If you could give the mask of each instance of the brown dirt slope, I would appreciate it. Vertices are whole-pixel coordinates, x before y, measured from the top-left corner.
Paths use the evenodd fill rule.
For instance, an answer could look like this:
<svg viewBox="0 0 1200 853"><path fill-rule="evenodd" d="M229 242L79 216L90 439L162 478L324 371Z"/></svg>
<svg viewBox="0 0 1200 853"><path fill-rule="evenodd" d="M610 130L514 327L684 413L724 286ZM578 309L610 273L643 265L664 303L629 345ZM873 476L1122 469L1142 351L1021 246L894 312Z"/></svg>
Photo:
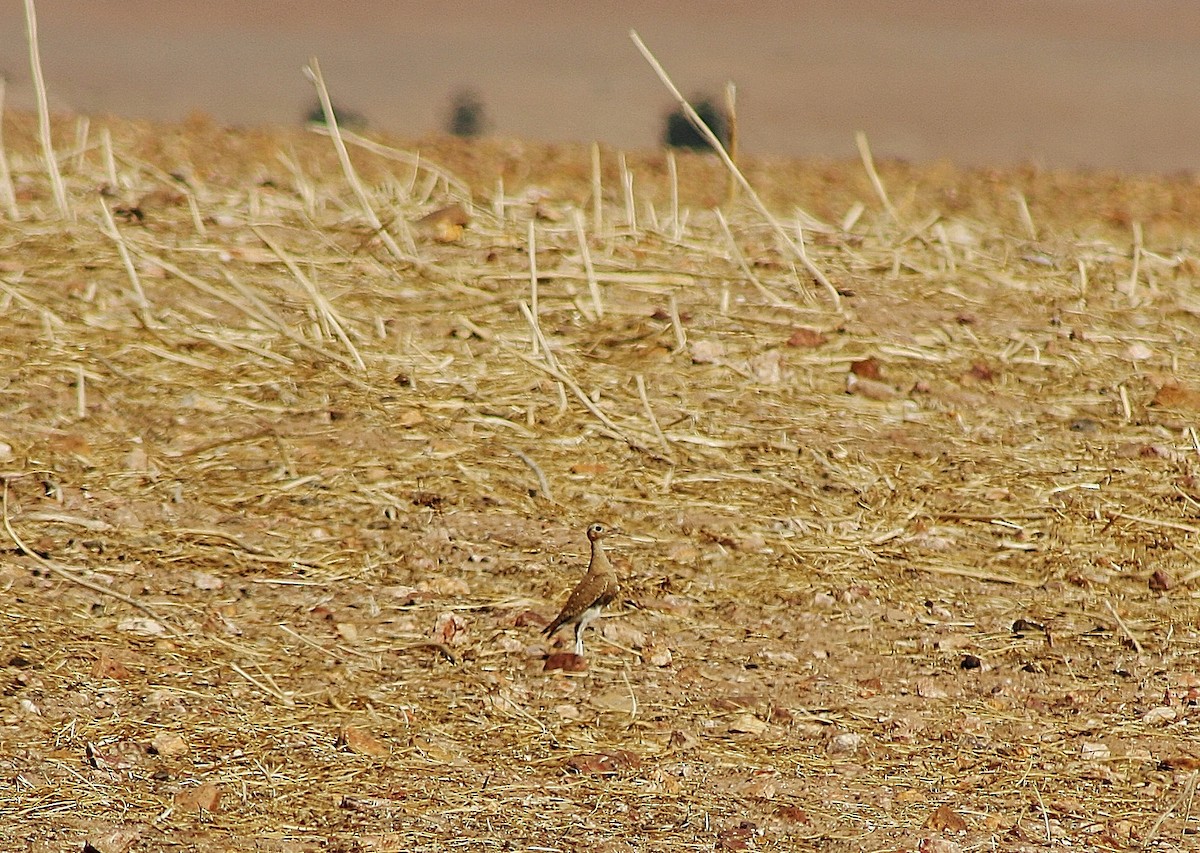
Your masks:
<svg viewBox="0 0 1200 853"><path fill-rule="evenodd" d="M14 849L123 851L873 849L1174 849L1195 843L1200 467L1196 226L1200 195L1194 180L880 164L881 199L858 163L749 162L745 168L784 235L743 199L726 204L725 177L711 157L601 152L595 183L590 149L432 140L349 148L365 194L353 193L326 137L286 131L234 132L209 124L58 126L70 218L58 214L27 116L4 125L14 197L0 199L0 469L6 479L0 650L0 811ZM543 626L583 568L586 524L598 518L625 528L611 549L623 578L620 602L589 638L587 673L545 672ZM462 215L420 218L457 203Z"/></svg>

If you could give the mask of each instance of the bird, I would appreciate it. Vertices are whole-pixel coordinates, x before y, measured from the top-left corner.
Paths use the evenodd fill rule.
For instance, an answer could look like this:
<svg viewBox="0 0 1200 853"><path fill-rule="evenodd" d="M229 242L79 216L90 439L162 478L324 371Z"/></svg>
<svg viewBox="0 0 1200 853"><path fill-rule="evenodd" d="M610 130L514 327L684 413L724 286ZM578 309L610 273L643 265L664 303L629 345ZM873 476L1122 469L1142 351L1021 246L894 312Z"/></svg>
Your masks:
<svg viewBox="0 0 1200 853"><path fill-rule="evenodd" d="M575 642L574 654L582 658L584 651L583 634L588 623L598 616L602 609L616 599L619 587L616 573L603 548L602 541L611 531L607 525L595 521L587 527L586 535L591 545L591 555L587 572L571 593L558 615L542 632L545 636L551 636L564 626L573 626Z"/></svg>

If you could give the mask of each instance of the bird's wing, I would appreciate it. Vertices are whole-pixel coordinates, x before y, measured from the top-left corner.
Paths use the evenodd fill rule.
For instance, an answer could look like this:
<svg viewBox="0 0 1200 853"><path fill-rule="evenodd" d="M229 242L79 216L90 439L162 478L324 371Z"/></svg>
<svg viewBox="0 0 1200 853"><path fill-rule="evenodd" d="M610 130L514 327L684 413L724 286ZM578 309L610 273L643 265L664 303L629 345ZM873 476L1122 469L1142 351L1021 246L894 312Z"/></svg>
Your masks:
<svg viewBox="0 0 1200 853"><path fill-rule="evenodd" d="M603 607L612 601L616 595L616 583L610 582L597 589L594 584L589 582L593 578L586 577L574 588L556 619L542 631L547 636L551 635L563 625L571 621L589 608L597 605Z"/></svg>

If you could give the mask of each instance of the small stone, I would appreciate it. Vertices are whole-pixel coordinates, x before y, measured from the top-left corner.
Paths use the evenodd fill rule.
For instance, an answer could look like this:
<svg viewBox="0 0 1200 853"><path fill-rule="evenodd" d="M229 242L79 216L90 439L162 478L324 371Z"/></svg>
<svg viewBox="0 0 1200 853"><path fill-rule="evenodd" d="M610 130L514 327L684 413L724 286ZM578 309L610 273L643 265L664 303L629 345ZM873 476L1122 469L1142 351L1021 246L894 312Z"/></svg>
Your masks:
<svg viewBox="0 0 1200 853"><path fill-rule="evenodd" d="M964 832L969 828L965 819L946 804L942 804L930 814L925 825L940 832Z"/></svg>
<svg viewBox="0 0 1200 853"><path fill-rule="evenodd" d="M1101 742L1084 742L1080 748L1080 755L1084 760L1095 761L1107 761L1111 756L1111 751L1107 745Z"/></svg>
<svg viewBox="0 0 1200 853"><path fill-rule="evenodd" d="M799 665L799 658L793 653L789 651L782 651L766 650L762 652L762 657L768 661L774 664L792 667Z"/></svg>
<svg viewBox="0 0 1200 853"><path fill-rule="evenodd" d="M693 748L699 744L699 738L694 734L684 730L676 730L671 731L668 743L671 749L678 750L684 750Z"/></svg>
<svg viewBox="0 0 1200 853"><path fill-rule="evenodd" d="M850 372L855 376L872 380L880 380L882 376L881 366L877 359L869 357L864 359L853 362L850 366Z"/></svg>
<svg viewBox="0 0 1200 853"><path fill-rule="evenodd" d="M826 592L817 592L813 597L813 603L814 607L825 609L836 607L837 601L834 596Z"/></svg>
<svg viewBox="0 0 1200 853"><path fill-rule="evenodd" d="M337 745L357 754L378 757L387 757L391 754L387 745L362 728L355 726L345 726L341 731L338 738Z"/></svg>
<svg viewBox="0 0 1200 853"><path fill-rule="evenodd" d="M165 757L176 757L187 753L188 745L185 739L176 733L160 732L151 740L150 749L152 753Z"/></svg>
<svg viewBox="0 0 1200 853"><path fill-rule="evenodd" d="M932 677L921 677L916 680L916 692L919 697L927 699L941 699L946 698L948 694L946 690Z"/></svg>
<svg viewBox="0 0 1200 853"><path fill-rule="evenodd" d="M695 364L718 364L725 356L725 346L718 341L706 340L697 340L690 343L690 355Z"/></svg>
<svg viewBox="0 0 1200 853"><path fill-rule="evenodd" d="M134 825L121 825L123 826L97 827L90 831L83 848L88 853L126 853L142 835L142 828Z"/></svg>
<svg viewBox="0 0 1200 853"><path fill-rule="evenodd" d="M570 471L575 474L582 475L600 475L606 473L610 467L606 464L601 462L581 462L570 465Z"/></svg>
<svg viewBox="0 0 1200 853"><path fill-rule="evenodd" d="M796 348L816 348L824 345L827 341L826 336L815 330L804 327L799 327L792 333L787 342L788 346Z"/></svg>
<svg viewBox="0 0 1200 853"><path fill-rule="evenodd" d="M117 631L144 637L160 637L166 635L166 629L162 624L152 618L144 617L129 617L118 622Z"/></svg>
<svg viewBox="0 0 1200 853"><path fill-rule="evenodd" d="M466 643L467 635L467 624L465 619L456 613L450 612L443 612L436 618L432 634L434 639L447 645Z"/></svg>
<svg viewBox="0 0 1200 853"><path fill-rule="evenodd" d="M834 735L830 740L826 750L828 754L838 756L846 756L855 754L862 746L863 736L852 732L844 732Z"/></svg>
<svg viewBox="0 0 1200 853"><path fill-rule="evenodd" d="M782 353L778 350L770 350L759 354L750 359L749 368L755 380L761 384L776 385L783 381L784 375Z"/></svg>
<svg viewBox="0 0 1200 853"><path fill-rule="evenodd" d="M496 642L497 648L507 654L516 654L522 652L526 647L525 643L519 639L514 637L500 636Z"/></svg>
<svg viewBox="0 0 1200 853"><path fill-rule="evenodd" d="M647 642L645 633L631 626L618 621L609 621L605 620L600 632L603 637L618 645L637 650L643 648Z"/></svg>
<svg viewBox="0 0 1200 853"><path fill-rule="evenodd" d="M124 465L125 471L132 473L148 473L150 469L150 464L148 456L144 448L140 446L136 446L125 454Z"/></svg>
<svg viewBox="0 0 1200 853"><path fill-rule="evenodd" d="M359 638L358 628L353 623L345 622L335 624L335 630L339 637L346 642L353 643L357 642Z"/></svg>
<svg viewBox="0 0 1200 853"><path fill-rule="evenodd" d="M883 382L861 376L854 373L848 373L846 377L846 387L847 393L863 396L869 399L880 401L886 401L898 398L900 394L896 388Z"/></svg>
<svg viewBox="0 0 1200 853"><path fill-rule="evenodd" d="M744 713L733 720L729 725L727 730L732 733L760 735L767 730L767 723L751 713Z"/></svg>
<svg viewBox="0 0 1200 853"><path fill-rule="evenodd" d="M571 756L565 763L566 769L575 773L591 775L611 775L626 769L635 769L641 765L641 758L631 750L617 749L610 752L592 753Z"/></svg>
<svg viewBox="0 0 1200 853"><path fill-rule="evenodd" d="M649 655L645 658L650 665L661 668L671 667L673 661L673 656L671 650L665 647L660 647L652 646L643 653Z"/></svg>
<svg viewBox="0 0 1200 853"><path fill-rule="evenodd" d="M669 550L667 556L670 561L677 563L690 563L699 559L702 555L700 550L693 545L689 544L677 544Z"/></svg>
<svg viewBox="0 0 1200 853"><path fill-rule="evenodd" d="M195 572L193 575L193 585L198 589L208 591L214 591L223 589L224 585L224 581L220 578L210 573L204 572Z"/></svg>
<svg viewBox="0 0 1200 853"><path fill-rule="evenodd" d="M938 604L933 604L929 609L931 616L942 621L953 621L953 615L949 609L942 605Z"/></svg>
<svg viewBox="0 0 1200 853"><path fill-rule="evenodd" d="M175 795L174 801L177 808L184 811L203 811L211 813L217 811L222 794L220 787L213 783L204 783L197 787L181 791Z"/></svg>
<svg viewBox="0 0 1200 853"><path fill-rule="evenodd" d="M1136 342L1129 345L1126 350L1126 355L1130 360L1139 361L1150 359L1153 355L1153 350L1145 344L1140 342Z"/></svg>
<svg viewBox="0 0 1200 853"><path fill-rule="evenodd" d="M1175 721L1178 716L1178 709L1168 706L1160 706L1152 709L1147 712L1141 717L1141 721L1149 725L1163 725Z"/></svg>
<svg viewBox="0 0 1200 853"><path fill-rule="evenodd" d="M581 655L577 655L571 652L560 652L546 655L543 671L561 671L569 673L580 673L587 672L588 668L587 660Z"/></svg>

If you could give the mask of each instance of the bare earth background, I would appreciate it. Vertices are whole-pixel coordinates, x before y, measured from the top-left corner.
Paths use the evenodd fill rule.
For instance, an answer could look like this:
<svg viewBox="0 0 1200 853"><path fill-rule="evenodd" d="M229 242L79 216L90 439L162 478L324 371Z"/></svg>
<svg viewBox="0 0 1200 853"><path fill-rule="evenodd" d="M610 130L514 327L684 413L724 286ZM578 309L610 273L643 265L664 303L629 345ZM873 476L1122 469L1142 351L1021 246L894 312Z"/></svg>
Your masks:
<svg viewBox="0 0 1200 853"><path fill-rule="evenodd" d="M296 122L313 101L299 68L314 54L321 60L337 102L363 113L375 128L410 136L442 128L451 93L464 84L480 90L497 134L528 139L600 141L631 149L655 144L669 100L627 38L635 26L686 92L719 92L728 79L737 83L746 151L765 154L851 156L854 130L866 130L878 154L924 161L945 158L968 164L1010 164L1016 162L1166 171L1195 167L1200 127L1199 5L1188 0L893 0L814 0L810 2L488 2L330 2L246 3L230 0L195 3L172 0L44 0L38 3L45 72L57 108L177 120L196 110L242 125ZM9 76L12 103L30 104L22 3L0 3L0 70Z"/></svg>

